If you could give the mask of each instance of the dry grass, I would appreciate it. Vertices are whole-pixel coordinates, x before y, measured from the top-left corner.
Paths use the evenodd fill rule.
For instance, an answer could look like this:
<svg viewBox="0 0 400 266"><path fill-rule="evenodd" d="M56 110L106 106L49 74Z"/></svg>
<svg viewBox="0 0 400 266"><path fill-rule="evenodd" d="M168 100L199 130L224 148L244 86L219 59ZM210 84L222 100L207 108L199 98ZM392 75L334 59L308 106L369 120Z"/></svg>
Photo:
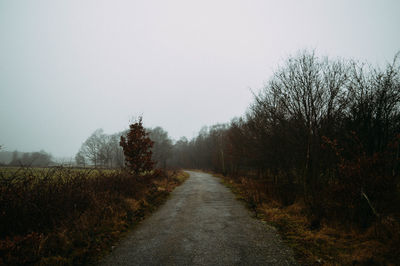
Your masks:
<svg viewBox="0 0 400 266"><path fill-rule="evenodd" d="M227 177L219 176L223 181L224 184L231 188L238 198L244 200L257 216L276 227L285 240L293 249L300 264L307 265L397 265L400 260L400 224L394 219L387 217L383 218L365 231L354 228L347 228L343 226L333 225L327 221L323 222L320 228L312 230L311 223L307 214L309 213L304 204L299 200L289 206L284 207L279 203L257 192L253 191L256 186L240 179L234 179Z"/></svg>
<svg viewBox="0 0 400 266"><path fill-rule="evenodd" d="M43 169L23 169L13 174L7 171L7 175L0 176L0 201L2 208L0 215L0 265L73 265L92 264L103 254L126 232L164 201L170 192L187 178L186 173L174 172L156 172L134 177L123 171L105 171L81 170L60 168L55 170Z"/></svg>

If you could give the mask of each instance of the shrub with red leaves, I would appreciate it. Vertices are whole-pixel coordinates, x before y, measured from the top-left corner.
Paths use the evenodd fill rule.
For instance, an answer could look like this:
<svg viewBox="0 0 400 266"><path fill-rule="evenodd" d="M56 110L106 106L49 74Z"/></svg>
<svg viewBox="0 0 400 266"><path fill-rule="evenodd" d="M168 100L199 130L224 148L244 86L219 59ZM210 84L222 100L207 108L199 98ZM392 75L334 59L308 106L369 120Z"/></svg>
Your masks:
<svg viewBox="0 0 400 266"><path fill-rule="evenodd" d="M142 117L135 123L130 125L130 129L126 136L127 137L121 136L120 145L123 149L125 157L125 163L128 168L135 174L147 171L151 171L153 169L154 163L151 158L152 154L151 148L153 147L154 142L150 139L149 135L144 128L142 124Z"/></svg>

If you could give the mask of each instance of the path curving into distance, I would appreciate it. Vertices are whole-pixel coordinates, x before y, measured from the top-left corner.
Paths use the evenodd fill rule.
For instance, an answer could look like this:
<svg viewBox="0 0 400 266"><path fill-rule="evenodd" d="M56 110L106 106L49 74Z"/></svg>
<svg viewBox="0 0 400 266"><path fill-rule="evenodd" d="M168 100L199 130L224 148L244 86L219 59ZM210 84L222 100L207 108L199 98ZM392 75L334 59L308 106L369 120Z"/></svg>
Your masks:
<svg viewBox="0 0 400 266"><path fill-rule="evenodd" d="M205 173L188 171L190 178L183 184L175 189L166 203L136 227L114 250L109 256L104 259L101 265L296 265L292 252L281 240L275 229L258 220L251 217L251 213L238 201L230 190L219 182L217 178Z"/></svg>

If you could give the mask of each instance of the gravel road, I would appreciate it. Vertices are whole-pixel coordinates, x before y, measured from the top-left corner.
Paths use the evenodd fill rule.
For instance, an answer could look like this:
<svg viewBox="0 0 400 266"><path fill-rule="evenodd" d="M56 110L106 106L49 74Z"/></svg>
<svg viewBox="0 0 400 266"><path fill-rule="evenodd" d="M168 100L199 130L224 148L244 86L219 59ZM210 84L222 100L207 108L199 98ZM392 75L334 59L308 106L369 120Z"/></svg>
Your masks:
<svg viewBox="0 0 400 266"><path fill-rule="evenodd" d="M296 265L292 252L281 240L275 229L262 222L251 217L251 213L237 200L230 190L220 183L218 179L208 174L196 172L188 172L190 177L185 183L175 189L168 201L154 213L135 228L132 233L123 240L105 260L100 265Z"/></svg>

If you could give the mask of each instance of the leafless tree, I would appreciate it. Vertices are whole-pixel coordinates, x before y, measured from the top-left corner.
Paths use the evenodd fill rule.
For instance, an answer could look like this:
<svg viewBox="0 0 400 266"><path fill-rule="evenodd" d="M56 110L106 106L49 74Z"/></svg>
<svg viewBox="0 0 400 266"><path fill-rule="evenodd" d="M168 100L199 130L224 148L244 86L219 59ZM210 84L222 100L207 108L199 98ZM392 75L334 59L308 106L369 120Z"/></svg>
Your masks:
<svg viewBox="0 0 400 266"><path fill-rule="evenodd" d="M152 157L153 161L157 162L157 167L160 167L166 169L167 167L167 163L171 156L172 152L172 141L169 137L167 132L160 127L156 127L156 128L147 130L150 132L150 138L154 143L152 150Z"/></svg>

